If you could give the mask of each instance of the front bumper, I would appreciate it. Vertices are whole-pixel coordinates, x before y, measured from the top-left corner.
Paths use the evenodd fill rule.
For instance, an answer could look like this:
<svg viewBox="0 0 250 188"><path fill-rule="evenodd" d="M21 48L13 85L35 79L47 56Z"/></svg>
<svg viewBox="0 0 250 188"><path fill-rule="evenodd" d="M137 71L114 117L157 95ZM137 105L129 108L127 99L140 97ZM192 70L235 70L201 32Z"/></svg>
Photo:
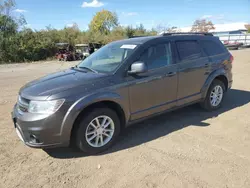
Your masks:
<svg viewBox="0 0 250 188"><path fill-rule="evenodd" d="M27 113L21 114L17 109L16 104L15 106L12 113L12 118L17 134L19 137L27 146L35 148L42 148L61 147L68 146L69 144L69 140L67 139L63 139L61 132L61 126L63 119L64 115L65 114L59 111L54 114L49 116L41 114L33 114Z"/></svg>
<svg viewBox="0 0 250 188"><path fill-rule="evenodd" d="M232 87L233 81L231 81L233 80L229 81L228 85L228 89L231 89Z"/></svg>

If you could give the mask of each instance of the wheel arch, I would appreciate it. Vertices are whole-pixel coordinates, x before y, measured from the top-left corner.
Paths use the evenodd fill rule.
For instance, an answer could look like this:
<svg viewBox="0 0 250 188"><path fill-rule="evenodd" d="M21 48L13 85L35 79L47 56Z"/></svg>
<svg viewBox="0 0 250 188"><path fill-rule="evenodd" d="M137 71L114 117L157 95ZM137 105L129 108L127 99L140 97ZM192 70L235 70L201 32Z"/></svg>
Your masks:
<svg viewBox="0 0 250 188"><path fill-rule="evenodd" d="M117 103L113 101L109 100L102 100L104 101L99 101L91 104L82 109L82 110L78 115L73 124L70 135L70 141L71 143L74 139L74 135L78 127L80 121L82 117L83 117L87 114L91 112L92 112L93 109L98 108L104 107L109 108L115 111L120 120L121 125L121 129L125 128L126 122L126 116L124 111L121 106Z"/></svg>
<svg viewBox="0 0 250 188"><path fill-rule="evenodd" d="M100 107L106 107L111 109L115 111L117 114L121 122L121 128L124 128L129 118L129 108L123 103L122 103L124 100L126 105L126 100L122 99L118 94L110 93L106 93L98 96L99 97L95 96L87 97L83 99L79 100L69 109L61 127L61 136L64 143L67 139L67 144L70 144L71 139L74 132L77 128L78 121L86 114L84 113L88 113L93 110L92 109ZM92 99L95 98L95 100ZM106 96L108 95L109 97Z"/></svg>
<svg viewBox="0 0 250 188"><path fill-rule="evenodd" d="M220 75L216 77L215 76L214 81L216 79L221 81L221 83L222 81L224 85L227 92L228 86L228 80L226 76L224 75Z"/></svg>
<svg viewBox="0 0 250 188"><path fill-rule="evenodd" d="M216 71L211 74L210 75L207 79L201 90L202 98L203 99L205 99L207 93L210 86L215 79L217 79L223 82L225 86L226 91L227 91L229 83L228 82L228 78L227 78L225 70L220 69Z"/></svg>

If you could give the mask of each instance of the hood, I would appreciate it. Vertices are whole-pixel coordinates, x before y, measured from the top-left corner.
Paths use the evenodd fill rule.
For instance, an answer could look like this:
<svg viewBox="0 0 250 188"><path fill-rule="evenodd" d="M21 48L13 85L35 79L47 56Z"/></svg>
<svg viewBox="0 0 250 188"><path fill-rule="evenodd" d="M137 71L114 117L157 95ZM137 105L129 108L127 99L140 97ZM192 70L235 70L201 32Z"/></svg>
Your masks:
<svg viewBox="0 0 250 188"><path fill-rule="evenodd" d="M67 70L51 74L39 79L32 81L27 84L20 89L20 93L23 97L31 99L36 98L41 98L39 99L44 100L46 99L50 96L66 90L80 86L87 84L93 83L98 80L102 79L108 75L104 74L88 72L79 71L74 69L70 69L68 70Z"/></svg>

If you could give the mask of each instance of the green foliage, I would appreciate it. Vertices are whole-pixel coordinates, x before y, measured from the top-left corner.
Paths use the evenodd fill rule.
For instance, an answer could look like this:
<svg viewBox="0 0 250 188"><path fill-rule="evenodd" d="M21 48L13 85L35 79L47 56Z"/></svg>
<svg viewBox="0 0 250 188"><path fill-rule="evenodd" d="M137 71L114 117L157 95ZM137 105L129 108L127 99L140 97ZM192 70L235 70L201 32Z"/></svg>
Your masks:
<svg viewBox="0 0 250 188"><path fill-rule="evenodd" d="M127 26L125 29L125 33L128 38L133 37L131 36L135 36L135 28L134 30L132 26Z"/></svg>
<svg viewBox="0 0 250 188"><path fill-rule="evenodd" d="M118 26L118 18L116 14L117 13L113 13L107 10L103 10L101 11L96 13L96 14L93 18L89 26L90 30L94 32L98 32L102 33L106 35L109 34L112 29Z"/></svg>
<svg viewBox="0 0 250 188"><path fill-rule="evenodd" d="M0 32L3 36L4 37L9 37L13 35L17 32L18 26L16 22L10 17L6 15L0 15Z"/></svg>
<svg viewBox="0 0 250 188"><path fill-rule="evenodd" d="M11 16L11 11L15 5L14 0L5 0L4 2L0 0L0 63L33 61L44 60L54 56L57 51L55 44L61 42L73 45L81 43L97 42L98 43L106 44L110 42L134 36L155 35L158 33L154 29L147 31L142 24L134 28L131 26L123 27L118 24L118 19L116 14L109 11L103 10L97 13L93 18L89 26L89 31L81 31L76 23L71 27L65 27L64 29L58 30L48 25L45 29L39 31L35 31L29 28L24 27L26 22L23 16L18 17L18 18Z"/></svg>

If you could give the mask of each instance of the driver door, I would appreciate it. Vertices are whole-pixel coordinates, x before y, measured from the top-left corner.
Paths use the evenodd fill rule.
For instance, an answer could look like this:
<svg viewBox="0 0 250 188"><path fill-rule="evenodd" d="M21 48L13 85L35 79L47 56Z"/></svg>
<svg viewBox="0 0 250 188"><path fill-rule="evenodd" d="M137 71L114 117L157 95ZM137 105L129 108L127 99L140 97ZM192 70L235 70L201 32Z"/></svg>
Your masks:
<svg viewBox="0 0 250 188"><path fill-rule="evenodd" d="M171 45L170 41L165 43L159 44L150 47L144 51L139 60L147 64L148 70L146 73L139 74L135 75L131 75L128 77L130 102L131 120L139 119L153 114L158 113L173 107L176 105L177 89L177 76L176 74L177 70L177 66L173 63L172 58Z"/></svg>

